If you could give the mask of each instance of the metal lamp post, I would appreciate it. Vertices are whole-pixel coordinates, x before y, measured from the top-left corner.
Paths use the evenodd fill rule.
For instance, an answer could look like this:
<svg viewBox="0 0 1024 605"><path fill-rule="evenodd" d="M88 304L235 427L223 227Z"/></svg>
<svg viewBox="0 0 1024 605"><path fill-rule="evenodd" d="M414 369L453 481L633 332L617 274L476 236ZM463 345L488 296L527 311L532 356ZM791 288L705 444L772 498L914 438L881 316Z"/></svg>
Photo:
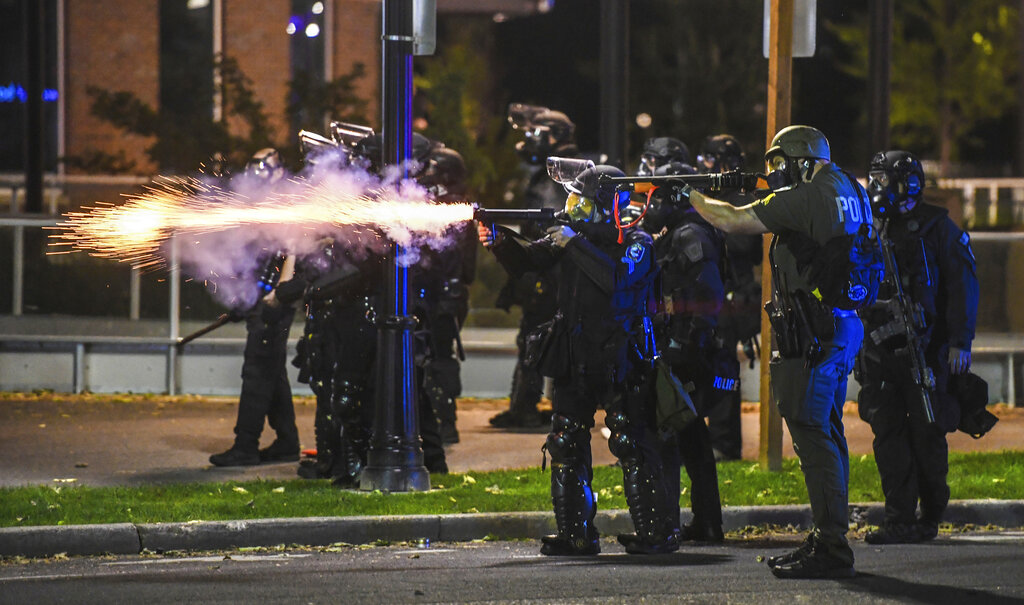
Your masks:
<svg viewBox="0 0 1024 605"><path fill-rule="evenodd" d="M388 491L425 491L430 489L429 473L425 467L419 428L412 331L415 320L409 313L409 269L400 264L402 248L392 243L388 275L385 316L378 328L375 416L367 463L360 477L360 489ZM402 167L412 154L412 76L414 0L383 0L382 67L382 111L383 163Z"/></svg>

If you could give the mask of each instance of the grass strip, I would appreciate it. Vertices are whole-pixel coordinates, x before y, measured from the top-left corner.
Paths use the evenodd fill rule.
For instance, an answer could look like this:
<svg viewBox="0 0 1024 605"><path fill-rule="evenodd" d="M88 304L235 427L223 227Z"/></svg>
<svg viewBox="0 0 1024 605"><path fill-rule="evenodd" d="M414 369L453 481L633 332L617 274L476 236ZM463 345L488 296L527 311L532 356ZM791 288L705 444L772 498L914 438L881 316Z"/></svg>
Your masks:
<svg viewBox="0 0 1024 605"><path fill-rule="evenodd" d="M326 480L302 480L175 484L132 487L95 487L66 485L0 488L0 527L131 522L146 523L297 517L376 515L445 514L550 510L549 473L536 468L431 476L432 489L427 492L391 493L338 490ZM950 454L949 482L953 499L1024 499L1024 451L995 452ZM807 503L806 489L796 459L786 459L780 473L764 471L755 463L742 460L718 465L721 499L725 506L797 504ZM850 501L875 502L883 500L873 456L864 455L851 458ZM595 467L594 485L601 509L626 509L620 468L612 466ZM689 506L689 479L683 471L681 505Z"/></svg>

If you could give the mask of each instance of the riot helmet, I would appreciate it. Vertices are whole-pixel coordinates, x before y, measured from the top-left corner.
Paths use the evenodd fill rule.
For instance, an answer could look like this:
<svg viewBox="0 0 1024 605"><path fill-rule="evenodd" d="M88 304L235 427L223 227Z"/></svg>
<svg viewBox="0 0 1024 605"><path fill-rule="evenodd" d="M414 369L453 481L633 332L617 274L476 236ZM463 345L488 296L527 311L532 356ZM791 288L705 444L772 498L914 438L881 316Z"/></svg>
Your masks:
<svg viewBox="0 0 1024 605"><path fill-rule="evenodd" d="M655 137L647 140L644 145L638 170L638 176L652 176L659 167L672 162L690 164L690 153L686 145L678 139L670 137Z"/></svg>
<svg viewBox="0 0 1024 605"><path fill-rule="evenodd" d="M603 176L614 177L621 177L626 175L619 169L609 165L598 165L585 169L570 182L563 185L569 194L566 201L564 212L571 221L597 223L610 221L613 217L617 194L614 187L602 186L600 181ZM628 197L620 196L618 203L621 208L628 206Z"/></svg>
<svg viewBox="0 0 1024 605"><path fill-rule="evenodd" d="M722 173L742 169L745 161L745 155L739 142L734 136L727 134L721 134L708 137L702 142L697 159L697 166L703 173Z"/></svg>
<svg viewBox="0 0 1024 605"><path fill-rule="evenodd" d="M885 152L878 152L872 159L869 170L868 191L874 216L884 219L891 217L897 212L908 213L920 200L924 186L924 172L920 161L912 154L905 151L893 150Z"/></svg>
<svg viewBox="0 0 1024 605"><path fill-rule="evenodd" d="M375 133L367 136L355 143L352 148L353 157L363 160L368 170L374 173L379 173L383 165L387 164L383 156L383 134ZM422 170L423 166L435 144L432 140L419 133L412 133L412 146L410 160L416 162L418 170ZM416 177L417 172L411 176Z"/></svg>
<svg viewBox="0 0 1024 605"><path fill-rule="evenodd" d="M436 144L429 153L422 169L417 176L418 183L429 191L438 200L460 196L465 193L465 183L467 172L463 157L456 151L446 147L442 144Z"/></svg>
<svg viewBox="0 0 1024 605"><path fill-rule="evenodd" d="M773 139L765 155L765 159L769 172L766 179L770 188L777 191L794 187L810 177L817 160L830 161L830 150L828 142L823 133L813 127L802 125L793 125L780 130Z"/></svg>
<svg viewBox="0 0 1024 605"><path fill-rule="evenodd" d="M575 124L562 112L542 107L514 103L510 105L508 118L514 129L519 130L523 133L523 140L516 143L515 149L522 159L532 165L541 165L549 155L554 155L555 150L574 143Z"/></svg>
<svg viewBox="0 0 1024 605"><path fill-rule="evenodd" d="M666 227L671 227L678 222L680 216L691 209L688 196L681 194L678 190L671 187L658 187L650 193L646 211L643 215L643 228L651 233L657 233ZM688 164L679 162L672 162L659 167L653 176L688 175L699 173L694 167Z"/></svg>
<svg viewBox="0 0 1024 605"><path fill-rule="evenodd" d="M274 183L279 180L284 176L284 169L281 160L280 155L276 149L268 147L260 150L255 153L248 162L246 166L245 173L248 175L264 181L269 184Z"/></svg>

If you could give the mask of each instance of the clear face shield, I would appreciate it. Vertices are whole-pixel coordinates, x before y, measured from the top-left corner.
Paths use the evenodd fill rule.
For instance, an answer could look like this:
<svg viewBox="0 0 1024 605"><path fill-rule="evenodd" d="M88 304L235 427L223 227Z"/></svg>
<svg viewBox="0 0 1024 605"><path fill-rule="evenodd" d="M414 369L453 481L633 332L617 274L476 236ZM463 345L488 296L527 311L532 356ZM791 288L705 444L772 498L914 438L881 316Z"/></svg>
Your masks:
<svg viewBox="0 0 1024 605"><path fill-rule="evenodd" d="M584 170L595 167L595 163L590 160L575 158L568 158L553 156L547 158L546 164L548 176L554 181L560 184L565 188L568 193L573 191L566 186L573 182Z"/></svg>

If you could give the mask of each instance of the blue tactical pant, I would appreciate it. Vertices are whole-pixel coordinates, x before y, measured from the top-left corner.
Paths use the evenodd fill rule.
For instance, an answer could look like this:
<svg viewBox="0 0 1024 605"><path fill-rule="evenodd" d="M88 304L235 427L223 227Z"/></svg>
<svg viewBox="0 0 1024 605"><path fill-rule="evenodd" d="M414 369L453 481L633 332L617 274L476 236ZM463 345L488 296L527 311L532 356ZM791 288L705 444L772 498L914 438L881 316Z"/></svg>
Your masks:
<svg viewBox="0 0 1024 605"><path fill-rule="evenodd" d="M833 340L822 344L826 352L825 358L813 368L805 368L805 359L774 359L769 367L772 395L789 430L803 472L811 506L815 532L819 542L835 555L853 562L853 554L847 542L848 518L849 455L842 419L848 377L863 339L863 327L858 317L852 314L835 317L836 332Z"/></svg>

